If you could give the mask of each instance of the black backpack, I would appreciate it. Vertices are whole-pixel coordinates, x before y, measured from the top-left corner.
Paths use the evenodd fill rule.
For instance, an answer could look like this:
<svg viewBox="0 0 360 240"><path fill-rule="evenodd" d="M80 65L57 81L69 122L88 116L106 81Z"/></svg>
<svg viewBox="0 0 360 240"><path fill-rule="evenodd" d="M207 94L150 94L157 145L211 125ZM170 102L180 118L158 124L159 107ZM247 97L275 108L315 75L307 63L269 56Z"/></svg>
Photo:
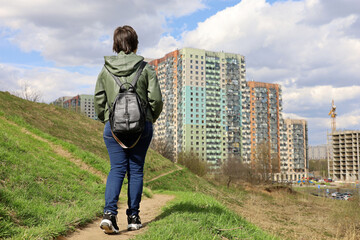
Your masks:
<svg viewBox="0 0 360 240"><path fill-rule="evenodd" d="M141 73L147 62L143 61L140 64L140 65L132 82L131 83L127 82L121 83L118 77L115 76L108 70L116 82L120 87L119 93L118 94L110 107L108 103L109 113L109 119L112 133L116 141L124 148L131 148L135 146L139 140L143 131L145 126L146 116L146 104L143 103L140 98L136 91L136 84ZM130 145L132 146L127 146L121 140L127 139L134 139ZM128 89L123 85L129 85Z"/></svg>

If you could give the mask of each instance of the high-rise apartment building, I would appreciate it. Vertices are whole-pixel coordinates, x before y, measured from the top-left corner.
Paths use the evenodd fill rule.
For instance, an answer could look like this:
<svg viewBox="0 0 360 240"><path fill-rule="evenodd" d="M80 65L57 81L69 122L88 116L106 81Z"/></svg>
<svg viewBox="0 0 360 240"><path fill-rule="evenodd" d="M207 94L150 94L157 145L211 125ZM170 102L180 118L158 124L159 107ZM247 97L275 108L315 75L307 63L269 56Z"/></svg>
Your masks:
<svg viewBox="0 0 360 240"><path fill-rule="evenodd" d="M83 94L72 97L61 97L57 99L54 102L50 103L68 109L84 114L90 118L95 119L96 121L97 118L94 107L94 96L92 95L88 95Z"/></svg>
<svg viewBox="0 0 360 240"><path fill-rule="evenodd" d="M256 157L257 146L261 143L265 143L269 144L272 157L277 159L280 168L281 154L281 142L286 139L283 139L282 124L282 94L280 85L276 84L257 82L251 81L247 83L249 90L249 102L250 124L244 124L244 128L250 128L250 158L244 160L253 161Z"/></svg>
<svg viewBox="0 0 360 240"><path fill-rule="evenodd" d="M54 101L49 104L52 104L60 107L64 107L64 102L74 97L70 96L62 96L64 97L60 97Z"/></svg>
<svg viewBox="0 0 360 240"><path fill-rule="evenodd" d="M331 143L332 157L328 158L328 165L329 177L335 180L347 181L351 181L360 180L360 131L336 131L331 133Z"/></svg>
<svg viewBox="0 0 360 240"><path fill-rule="evenodd" d="M256 157L256 151L259 144L264 143L269 144L269 150L271 154L271 158L276 160L276 164L271 163L271 168L278 180L298 179L299 166L304 168L300 173L307 172L307 158L299 160L302 156L307 157L307 133L306 126L303 130L306 141L300 154L300 146L291 148L300 158L291 157L298 165L290 169L288 155L288 142L298 138L294 135L290 135L282 117L282 95L281 86L277 84L254 82L245 82L245 61L244 56L237 54L218 52L189 48L185 48L168 53L162 58L153 60L149 64L155 68L163 95L164 106L163 111L155 125L154 138L158 143L162 144L173 151L173 157L176 158L179 152L192 152L215 166L219 166L221 162L231 157L241 158L248 163L252 163ZM295 123L291 123L289 127L294 128ZM289 173L293 173L292 178Z"/></svg>
<svg viewBox="0 0 360 240"><path fill-rule="evenodd" d="M169 53L165 57L149 62L155 69L162 89L164 104L164 109L155 126L154 138L169 145L168 147L174 150L174 156L180 152L194 152L201 158L214 165L218 165L232 155L241 156L242 142L242 135L241 131L242 123L242 87L246 85L245 76L245 61L244 56L237 54L218 52L189 48L185 48Z"/></svg>
<svg viewBox="0 0 360 240"><path fill-rule="evenodd" d="M308 177L308 170L309 166L308 159L308 137L307 120L285 119L284 122L287 133L287 157L286 161L281 161L281 179L285 180L284 179L292 181L296 180L300 180Z"/></svg>

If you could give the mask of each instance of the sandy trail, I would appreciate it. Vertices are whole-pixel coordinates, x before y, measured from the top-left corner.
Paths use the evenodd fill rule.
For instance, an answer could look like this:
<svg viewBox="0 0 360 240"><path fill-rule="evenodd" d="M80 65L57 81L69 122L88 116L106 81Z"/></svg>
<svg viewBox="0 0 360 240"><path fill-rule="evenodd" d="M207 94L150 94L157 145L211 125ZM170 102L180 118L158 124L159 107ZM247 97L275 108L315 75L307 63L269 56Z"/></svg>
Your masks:
<svg viewBox="0 0 360 240"><path fill-rule="evenodd" d="M127 221L125 211L126 206L124 204L120 205L118 217L118 225L121 233L114 235L108 235L103 232L99 227L101 220L101 218L88 225L84 228L78 229L73 233L68 236L64 237L58 237L57 240L90 240L125 239L129 239L137 235L145 232L148 227L147 226L150 222L154 221L157 216L161 213L161 209L166 203L174 198L174 196L165 195L161 194L156 194L151 198L143 199L141 202L140 215L142 222L143 226L140 230L134 231L127 231Z"/></svg>

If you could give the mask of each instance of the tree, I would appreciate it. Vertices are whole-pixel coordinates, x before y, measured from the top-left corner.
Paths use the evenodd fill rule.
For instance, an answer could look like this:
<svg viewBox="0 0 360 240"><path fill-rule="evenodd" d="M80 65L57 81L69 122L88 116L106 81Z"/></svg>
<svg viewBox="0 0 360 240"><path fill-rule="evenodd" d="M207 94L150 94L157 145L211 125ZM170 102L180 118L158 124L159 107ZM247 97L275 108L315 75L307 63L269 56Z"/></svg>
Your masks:
<svg viewBox="0 0 360 240"><path fill-rule="evenodd" d="M309 160L309 171L312 172L317 172L320 176L324 177L324 178L328 176L328 161L325 159L312 159L314 160Z"/></svg>
<svg viewBox="0 0 360 240"><path fill-rule="evenodd" d="M174 150L166 141L162 141L157 139L153 139L150 146L153 149L166 158L174 162L175 161Z"/></svg>
<svg viewBox="0 0 360 240"><path fill-rule="evenodd" d="M271 151L270 144L268 141L264 141L259 144L258 145L256 149L255 160L253 163L253 167L255 171L256 174L260 177L262 181L267 182L271 181L275 173L276 173L280 172L279 165L279 158L276 152L272 153Z"/></svg>
<svg viewBox="0 0 360 240"><path fill-rule="evenodd" d="M31 85L27 82L22 82L20 86L21 86L21 90L15 92L14 95L29 101L36 102L40 102L42 97L42 95L40 91L35 89L29 86Z"/></svg>
<svg viewBox="0 0 360 240"><path fill-rule="evenodd" d="M229 189L230 184L233 180L238 179L240 178L240 174L242 166L240 159L237 159L233 157L234 158L230 158L225 162L223 163L222 167L222 171L223 175L227 178L227 186Z"/></svg>

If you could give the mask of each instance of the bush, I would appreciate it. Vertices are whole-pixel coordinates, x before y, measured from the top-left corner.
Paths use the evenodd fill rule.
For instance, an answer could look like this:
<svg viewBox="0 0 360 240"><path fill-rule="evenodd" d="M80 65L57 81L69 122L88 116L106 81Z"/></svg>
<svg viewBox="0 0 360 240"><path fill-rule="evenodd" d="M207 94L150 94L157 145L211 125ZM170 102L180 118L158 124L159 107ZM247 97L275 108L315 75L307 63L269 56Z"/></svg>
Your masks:
<svg viewBox="0 0 360 240"><path fill-rule="evenodd" d="M193 173L201 177L205 175L208 171L208 164L198 156L194 153L190 152L180 152L178 156L177 162L182 165L186 167Z"/></svg>

